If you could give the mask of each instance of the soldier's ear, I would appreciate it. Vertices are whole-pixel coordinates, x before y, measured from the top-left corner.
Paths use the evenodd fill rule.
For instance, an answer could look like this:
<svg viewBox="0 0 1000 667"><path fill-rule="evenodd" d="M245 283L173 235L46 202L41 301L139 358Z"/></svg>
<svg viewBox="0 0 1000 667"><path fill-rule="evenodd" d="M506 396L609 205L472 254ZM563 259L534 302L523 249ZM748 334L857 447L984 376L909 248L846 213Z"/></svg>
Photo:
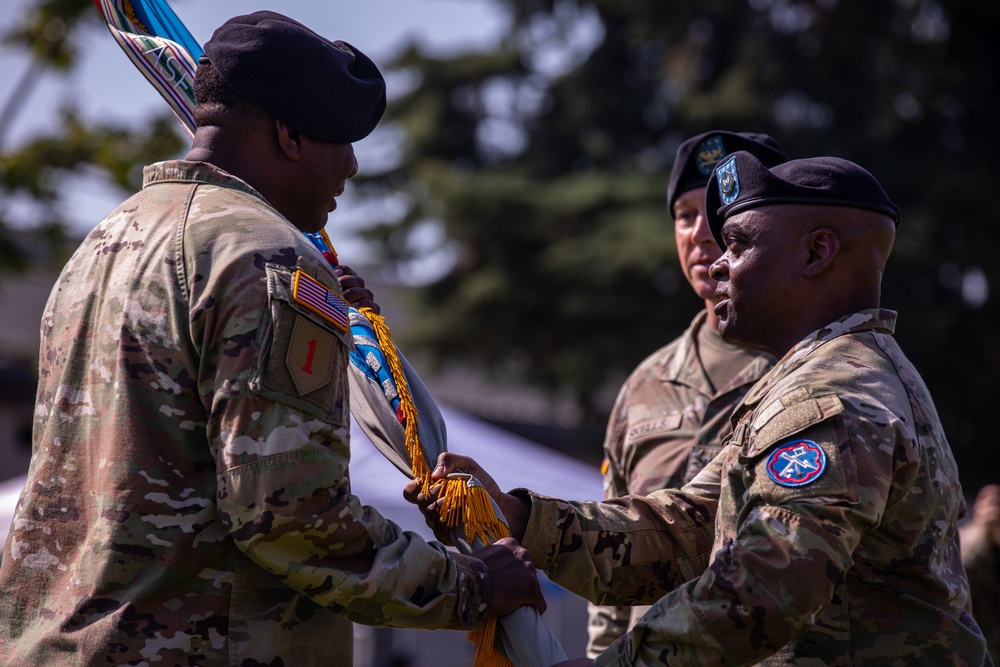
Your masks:
<svg viewBox="0 0 1000 667"><path fill-rule="evenodd" d="M279 150L290 160L297 161L302 158L302 134L298 131L285 124L281 119L275 118L275 126Z"/></svg>
<svg viewBox="0 0 1000 667"><path fill-rule="evenodd" d="M840 252L841 246L841 240L834 230L826 227L822 227L809 233L804 239L806 254L806 260L803 266L803 275L808 278L815 277L829 269Z"/></svg>

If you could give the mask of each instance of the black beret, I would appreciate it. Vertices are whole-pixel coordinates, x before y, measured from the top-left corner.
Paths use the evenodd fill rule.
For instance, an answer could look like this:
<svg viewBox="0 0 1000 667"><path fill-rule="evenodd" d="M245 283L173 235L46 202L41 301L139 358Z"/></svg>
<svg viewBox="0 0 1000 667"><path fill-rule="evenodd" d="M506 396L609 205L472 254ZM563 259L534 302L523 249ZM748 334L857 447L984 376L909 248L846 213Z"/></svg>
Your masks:
<svg viewBox="0 0 1000 667"><path fill-rule="evenodd" d="M251 14L232 18L217 29L204 47L205 54L224 81L238 93L312 139L323 142L343 144L355 142L370 134L386 109L385 82L376 65L360 51L345 42L328 40L295 20L271 11L258 11Z"/></svg>
<svg viewBox="0 0 1000 667"><path fill-rule="evenodd" d="M751 152L767 165L772 166L788 160L788 156L777 141L768 135L760 133L734 132L715 130L694 136L681 143L677 150L670 177L667 193L669 215L674 216L673 205L677 197L686 191L706 185L716 165L731 153L742 150Z"/></svg>
<svg viewBox="0 0 1000 667"><path fill-rule="evenodd" d="M726 218L742 211L774 204L803 204L860 208L882 213L889 217L898 225L899 209L888 197L880 184L868 171L849 161L834 157L820 157L792 160L770 168L749 152L739 151L718 165L709 182L706 193L706 212L709 226L716 241L723 248L721 229Z"/></svg>

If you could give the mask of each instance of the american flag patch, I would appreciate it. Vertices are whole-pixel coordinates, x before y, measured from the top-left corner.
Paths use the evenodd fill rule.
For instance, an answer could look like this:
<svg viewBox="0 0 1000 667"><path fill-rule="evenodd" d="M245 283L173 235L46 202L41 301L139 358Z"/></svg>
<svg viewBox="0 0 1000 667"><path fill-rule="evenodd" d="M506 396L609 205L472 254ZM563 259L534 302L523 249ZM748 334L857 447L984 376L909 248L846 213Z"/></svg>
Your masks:
<svg viewBox="0 0 1000 667"><path fill-rule="evenodd" d="M293 299L331 323L340 330L346 332L348 328L348 316L349 306L344 299L301 270L297 270L293 282Z"/></svg>

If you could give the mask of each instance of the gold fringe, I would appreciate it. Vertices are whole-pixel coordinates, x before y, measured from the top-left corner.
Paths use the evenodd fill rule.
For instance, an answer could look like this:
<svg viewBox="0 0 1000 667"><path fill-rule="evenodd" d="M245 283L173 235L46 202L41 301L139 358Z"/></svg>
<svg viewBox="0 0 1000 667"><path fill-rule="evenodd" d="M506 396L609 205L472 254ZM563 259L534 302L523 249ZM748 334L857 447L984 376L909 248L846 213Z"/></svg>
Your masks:
<svg viewBox="0 0 1000 667"><path fill-rule="evenodd" d="M442 504L440 514L443 523L451 528L463 523L467 540L470 544L477 537L485 544L491 544L502 538L510 536L507 525L496 517L491 500L483 486L470 486L462 479L444 480L440 495Z"/></svg>
<svg viewBox="0 0 1000 667"><path fill-rule="evenodd" d="M480 486L469 486L464 479L450 479L441 481L440 495L442 502L441 517L444 524L453 527L460 522L464 525L467 541L471 543L477 537L486 545L509 535L508 527L495 515L492 503L485 489ZM411 470L414 478L421 481L423 494L430 494L431 470L424 455L418 432L418 413L408 387L402 365L391 337L391 332L383 317L366 307L360 310L371 322L395 383L400 402L399 411L404 421L405 443L411 462ZM468 639L477 645L473 667L513 667L508 659L494 648L496 625L496 617L487 617L480 628L469 632ZM324 230L321 234L331 251L333 247Z"/></svg>
<svg viewBox="0 0 1000 667"><path fill-rule="evenodd" d="M493 617L487 617L480 628L470 631L467 636L468 640L476 645L473 667L513 667L512 663L501 653L494 648L497 619Z"/></svg>
<svg viewBox="0 0 1000 667"><path fill-rule="evenodd" d="M395 382L400 403L399 412L404 421L405 443L411 462L411 470L414 478L421 480L423 484L422 491L428 494L430 483L430 469L423 453L418 434L418 413L408 387L402 365L391 337L391 332L383 317L368 306L360 310L370 321L387 362L391 374Z"/></svg>

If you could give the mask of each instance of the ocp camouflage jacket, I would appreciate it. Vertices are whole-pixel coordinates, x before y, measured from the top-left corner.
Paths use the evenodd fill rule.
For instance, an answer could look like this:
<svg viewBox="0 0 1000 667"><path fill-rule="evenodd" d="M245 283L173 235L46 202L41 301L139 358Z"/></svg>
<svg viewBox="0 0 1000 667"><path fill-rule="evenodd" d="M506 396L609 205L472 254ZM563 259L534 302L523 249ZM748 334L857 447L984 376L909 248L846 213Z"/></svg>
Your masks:
<svg viewBox="0 0 1000 667"><path fill-rule="evenodd" d="M926 386L891 337L896 313L875 310L856 313L818 331L798 344L751 390L734 414L734 434L722 453L686 487L600 503L575 503L528 495L533 505L524 545L555 582L600 604L645 603L654 605L635 627L596 659L596 665L784 665L842 667L864 665L983 665L986 660L983 636L969 614L969 589L958 550L956 525L965 508L956 466Z"/></svg>
<svg viewBox="0 0 1000 667"><path fill-rule="evenodd" d="M62 272L44 313L32 462L0 568L0 654L3 665L60 665L343 666L352 664L352 621L426 628L478 626L482 619L489 582L483 564L406 533L351 494L346 365L351 339L338 320L345 308L336 276L308 240L246 184L205 163L167 162L146 167L144 189L117 208L89 235Z"/></svg>

